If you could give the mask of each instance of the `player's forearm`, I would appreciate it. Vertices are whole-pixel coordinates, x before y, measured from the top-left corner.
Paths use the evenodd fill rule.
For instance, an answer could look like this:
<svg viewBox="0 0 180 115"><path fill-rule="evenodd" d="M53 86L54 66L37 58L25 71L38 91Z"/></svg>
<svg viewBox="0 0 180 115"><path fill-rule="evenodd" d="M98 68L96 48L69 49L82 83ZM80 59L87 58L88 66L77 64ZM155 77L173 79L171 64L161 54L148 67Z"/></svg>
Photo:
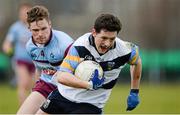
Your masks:
<svg viewBox="0 0 180 115"><path fill-rule="evenodd" d="M131 89L139 89L139 86L141 77L142 67L141 58L139 58L138 61L137 65L131 65L130 69L131 73Z"/></svg>
<svg viewBox="0 0 180 115"><path fill-rule="evenodd" d="M13 48L11 42L10 42L6 40L3 44L2 48L5 53L9 55L12 53L13 53Z"/></svg>
<svg viewBox="0 0 180 115"><path fill-rule="evenodd" d="M77 78L72 74L66 72L62 72L58 71L56 74L57 80L58 82L64 85L76 88L79 88L88 89L90 84L86 81L83 81Z"/></svg>

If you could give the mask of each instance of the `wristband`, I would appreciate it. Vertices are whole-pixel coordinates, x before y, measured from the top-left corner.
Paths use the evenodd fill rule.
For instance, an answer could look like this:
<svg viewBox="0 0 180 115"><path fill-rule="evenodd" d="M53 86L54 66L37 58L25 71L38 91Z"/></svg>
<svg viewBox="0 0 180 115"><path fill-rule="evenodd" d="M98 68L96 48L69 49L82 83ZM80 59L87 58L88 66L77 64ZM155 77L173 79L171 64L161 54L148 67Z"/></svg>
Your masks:
<svg viewBox="0 0 180 115"><path fill-rule="evenodd" d="M131 89L131 91L129 92L134 93L139 93L139 89Z"/></svg>

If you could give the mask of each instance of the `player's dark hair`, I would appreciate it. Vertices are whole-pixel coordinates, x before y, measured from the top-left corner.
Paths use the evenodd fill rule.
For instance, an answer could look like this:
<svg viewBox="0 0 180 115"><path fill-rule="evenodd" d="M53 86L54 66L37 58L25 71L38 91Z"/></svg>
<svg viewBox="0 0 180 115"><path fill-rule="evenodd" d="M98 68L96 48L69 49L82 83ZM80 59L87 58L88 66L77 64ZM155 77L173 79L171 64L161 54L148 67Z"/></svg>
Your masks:
<svg viewBox="0 0 180 115"><path fill-rule="evenodd" d="M119 19L111 14L101 14L96 20L94 24L94 28L98 34L102 29L112 32L117 31L118 34L122 27L122 25Z"/></svg>
<svg viewBox="0 0 180 115"><path fill-rule="evenodd" d="M39 5L32 7L32 9L30 9L27 13L28 17L27 15L27 20L28 24L29 24L35 21L43 20L44 19L49 20L49 12L47 8L43 6L37 6Z"/></svg>

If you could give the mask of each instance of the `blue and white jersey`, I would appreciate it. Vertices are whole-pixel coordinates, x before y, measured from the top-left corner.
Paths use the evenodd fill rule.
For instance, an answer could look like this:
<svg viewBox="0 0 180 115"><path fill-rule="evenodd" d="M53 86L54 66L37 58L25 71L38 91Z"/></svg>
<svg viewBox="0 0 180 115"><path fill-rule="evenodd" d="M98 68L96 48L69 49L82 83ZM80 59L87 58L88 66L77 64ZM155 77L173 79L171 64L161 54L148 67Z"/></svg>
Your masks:
<svg viewBox="0 0 180 115"><path fill-rule="evenodd" d="M28 62L32 62L32 61L29 55L28 55L25 46L26 48L26 44L30 37L31 37L31 33L28 29L26 25L22 22L20 21L18 21L14 23L10 28L7 34L6 39L12 43L13 43L14 47L14 57L12 57L16 60L22 60Z"/></svg>
<svg viewBox="0 0 180 115"><path fill-rule="evenodd" d="M44 80L46 82L52 83L52 79L51 81L53 75L57 70L62 61L65 56L66 50L68 50L69 46L73 43L73 39L70 36L63 32L55 30L52 30L50 39L48 43L42 47L39 47L34 43L32 38L30 39L26 45L26 48L34 63L37 69L41 70L41 74L40 79Z"/></svg>
<svg viewBox="0 0 180 115"><path fill-rule="evenodd" d="M66 98L72 101L77 102L85 102L90 103L100 108L103 108L110 95L112 89L116 83L118 77L122 68L123 68L126 63L132 64L136 64L139 57L138 48L137 46L131 43L123 41L119 38L115 38L115 42L113 46L114 47L111 47L109 51L102 55L97 52L94 42L94 37L90 34L92 33L87 33L76 40L70 49L67 55L63 61L60 67L60 70L74 74L76 68L81 61L87 60L91 60L95 61L99 63L103 69L104 73L105 81L102 87L97 90L93 90L81 89L70 87L60 84L58 84L58 89L61 94Z"/></svg>

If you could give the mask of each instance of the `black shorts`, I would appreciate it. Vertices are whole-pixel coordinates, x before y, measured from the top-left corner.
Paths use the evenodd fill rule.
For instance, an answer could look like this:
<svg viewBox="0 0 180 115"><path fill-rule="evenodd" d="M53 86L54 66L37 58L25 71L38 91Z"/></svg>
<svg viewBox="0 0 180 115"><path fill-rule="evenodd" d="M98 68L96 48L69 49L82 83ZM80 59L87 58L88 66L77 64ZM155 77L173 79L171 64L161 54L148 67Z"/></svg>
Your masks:
<svg viewBox="0 0 180 115"><path fill-rule="evenodd" d="M49 114L100 114L102 113L102 109L99 108L91 104L87 103L76 103L69 100L68 100L61 95L58 90L59 89L57 89L52 92L51 93L48 97L48 99L43 104L43 105L39 108L43 111Z"/></svg>

